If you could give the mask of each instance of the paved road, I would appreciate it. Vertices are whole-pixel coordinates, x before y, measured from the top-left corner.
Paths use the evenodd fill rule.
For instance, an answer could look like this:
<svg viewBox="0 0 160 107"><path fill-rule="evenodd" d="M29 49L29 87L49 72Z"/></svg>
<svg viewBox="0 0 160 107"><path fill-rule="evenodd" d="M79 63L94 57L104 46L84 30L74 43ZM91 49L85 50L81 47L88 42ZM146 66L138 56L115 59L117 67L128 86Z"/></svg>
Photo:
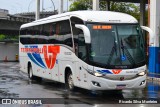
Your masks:
<svg viewBox="0 0 160 107"><path fill-rule="evenodd" d="M0 107L51 107L79 107L104 107L108 106L115 107L117 106L122 107L134 106L132 107L151 107L151 106L151 105L143 104L133 104L135 105L127 104L118 104L120 105L114 104L120 99L124 100L128 98L160 98L160 83L156 83L150 82L147 83L147 87L144 89L131 90L115 91L109 91L101 92L89 91L77 88L78 89L74 92L69 92L65 89L64 84L58 83L56 83L52 81L47 80L43 80L41 83L34 81L31 82L28 78L27 74L23 73L19 70L19 66L18 63L12 63L0 63L0 98L55 98L56 101L61 100L64 98L67 99L74 99L74 103L79 103L77 104L67 104L67 100L66 100L65 104L44 105L39 105L35 106L31 105L0 105ZM159 103L152 106L160 107Z"/></svg>

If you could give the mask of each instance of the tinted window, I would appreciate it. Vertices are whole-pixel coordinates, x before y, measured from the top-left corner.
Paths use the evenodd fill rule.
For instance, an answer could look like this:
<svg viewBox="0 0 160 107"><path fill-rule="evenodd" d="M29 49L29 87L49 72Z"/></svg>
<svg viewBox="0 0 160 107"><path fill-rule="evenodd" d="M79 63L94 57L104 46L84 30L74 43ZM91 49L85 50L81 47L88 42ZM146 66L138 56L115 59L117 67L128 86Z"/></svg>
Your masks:
<svg viewBox="0 0 160 107"><path fill-rule="evenodd" d="M84 61L86 61L87 56L86 47L84 36L83 32L82 34L79 34L78 39L78 57Z"/></svg>
<svg viewBox="0 0 160 107"><path fill-rule="evenodd" d="M72 29L73 33L74 42L75 52L78 57L83 60L85 60L86 52L86 48L85 44L84 35L82 30L75 27L76 24L84 24L82 20L78 18L74 17L72 17L71 20Z"/></svg>
<svg viewBox="0 0 160 107"><path fill-rule="evenodd" d="M69 20L65 20L67 21L62 21L55 23L53 23L51 27L52 27L52 29L50 33L51 33L50 37L49 38L49 43L59 44L63 44L68 46L71 47L72 47L72 38L70 24Z"/></svg>
<svg viewBox="0 0 160 107"><path fill-rule="evenodd" d="M21 29L20 34L21 35L20 38L20 42L23 44L62 44L72 47L72 40L70 24L69 20L64 20L66 21L61 21L52 23L44 24L32 27L28 27L28 28Z"/></svg>

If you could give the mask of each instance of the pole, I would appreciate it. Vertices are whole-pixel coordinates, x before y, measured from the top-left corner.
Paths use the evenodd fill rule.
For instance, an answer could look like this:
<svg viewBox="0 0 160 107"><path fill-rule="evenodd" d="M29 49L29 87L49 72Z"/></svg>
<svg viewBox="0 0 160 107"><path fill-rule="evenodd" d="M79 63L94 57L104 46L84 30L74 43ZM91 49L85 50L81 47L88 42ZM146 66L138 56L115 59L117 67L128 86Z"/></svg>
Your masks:
<svg viewBox="0 0 160 107"><path fill-rule="evenodd" d="M44 0L42 0L42 12L43 14L44 6Z"/></svg>
<svg viewBox="0 0 160 107"><path fill-rule="evenodd" d="M106 11L110 11L110 1L106 1Z"/></svg>
<svg viewBox="0 0 160 107"><path fill-rule="evenodd" d="M160 27L160 16L159 12L160 8L159 3L160 5L160 0L150 0L150 27L153 31L155 33L154 46L150 47L149 50L149 71L152 73L160 73L160 50L159 43Z"/></svg>
<svg viewBox="0 0 160 107"><path fill-rule="evenodd" d="M58 0L60 1L59 4L59 14L63 13L63 0Z"/></svg>
<svg viewBox="0 0 160 107"><path fill-rule="evenodd" d="M40 17L40 0L37 0L36 3L36 17L35 15L37 21Z"/></svg>
<svg viewBox="0 0 160 107"><path fill-rule="evenodd" d="M99 0L93 0L93 10L98 11L99 9Z"/></svg>
<svg viewBox="0 0 160 107"><path fill-rule="evenodd" d="M67 1L67 13L68 11L68 0Z"/></svg>
<svg viewBox="0 0 160 107"><path fill-rule="evenodd" d="M143 26L145 25L145 6L146 8L145 3L146 5L145 0L140 0L140 14L141 12L140 17L140 25Z"/></svg>

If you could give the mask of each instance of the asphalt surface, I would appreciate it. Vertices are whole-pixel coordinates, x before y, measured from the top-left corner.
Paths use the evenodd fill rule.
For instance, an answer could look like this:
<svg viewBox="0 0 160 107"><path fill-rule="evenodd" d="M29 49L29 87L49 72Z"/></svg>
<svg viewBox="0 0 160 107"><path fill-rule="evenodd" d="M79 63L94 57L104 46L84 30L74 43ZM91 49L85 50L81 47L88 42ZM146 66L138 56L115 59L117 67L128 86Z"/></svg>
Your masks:
<svg viewBox="0 0 160 107"><path fill-rule="evenodd" d="M72 92L67 91L65 88L64 84L58 83L51 81L43 79L42 82L32 81L28 80L28 75L24 73L19 70L19 63L12 62L8 62L6 63L0 63L0 98L46 98L45 100L51 100L47 98L53 98L51 99L56 101L53 102L56 104L52 104L32 105L16 105L18 104L10 105L0 105L0 107L118 107L148 107L152 107L150 106L156 107L160 107L160 104L118 104L119 99L120 100L128 100L128 98L135 99L140 99L140 98L144 99L153 98L160 99L160 82L156 82L148 81L147 85L145 89L130 90L116 91L88 91L83 89L77 88L76 87L76 91ZM70 103L68 102L73 101Z"/></svg>

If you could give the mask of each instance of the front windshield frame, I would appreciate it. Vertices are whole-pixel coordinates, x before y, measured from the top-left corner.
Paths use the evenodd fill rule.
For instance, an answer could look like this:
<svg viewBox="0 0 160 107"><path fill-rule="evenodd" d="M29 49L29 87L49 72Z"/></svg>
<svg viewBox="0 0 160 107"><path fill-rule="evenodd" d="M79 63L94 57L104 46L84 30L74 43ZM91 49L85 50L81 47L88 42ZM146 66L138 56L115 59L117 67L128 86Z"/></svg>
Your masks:
<svg viewBox="0 0 160 107"><path fill-rule="evenodd" d="M141 62L135 63L129 62L133 64L129 64L123 65L125 64L121 65L123 64L116 65L112 64L110 65L109 63L109 65L97 62L95 62L90 59L90 55L89 54L91 51L91 46L92 48L91 44L88 44L87 49L88 53L87 57L88 55L88 63L94 66L95 66L111 69L129 69L138 67L142 66L146 64L146 55L144 54L143 57L144 57L143 60L139 61ZM88 24L93 24L97 25L95 24L104 25L111 25L116 26L116 33L119 37L117 29L117 26L122 25L134 25L138 26L139 30L139 36L142 43L143 41L142 46L143 44L143 50L142 48L143 53L146 53L145 52L145 44L143 34L141 29L139 25L139 23L107 23L91 22L86 22L85 24L88 28ZM122 49L119 49L122 47L118 46L117 48L118 48L117 50L121 56L122 53ZM92 33L91 35L91 40L92 38ZM121 42L119 41L118 41L119 43Z"/></svg>

